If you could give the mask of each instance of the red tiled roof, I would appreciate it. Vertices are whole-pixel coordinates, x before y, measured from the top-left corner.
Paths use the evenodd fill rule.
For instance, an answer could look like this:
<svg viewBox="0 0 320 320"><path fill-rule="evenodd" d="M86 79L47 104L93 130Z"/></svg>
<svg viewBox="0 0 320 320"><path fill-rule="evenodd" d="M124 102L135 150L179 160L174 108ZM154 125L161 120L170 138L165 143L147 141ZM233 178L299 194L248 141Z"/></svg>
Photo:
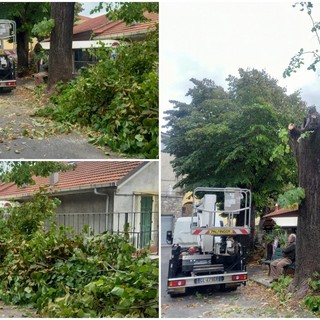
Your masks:
<svg viewBox="0 0 320 320"><path fill-rule="evenodd" d="M107 19L105 15L100 15L102 16L95 17L83 22L83 23L76 25L73 28L73 34L76 34L89 31L94 32L94 30L115 22L113 22Z"/></svg>
<svg viewBox="0 0 320 320"><path fill-rule="evenodd" d="M270 218L274 217L287 216L287 217L292 216L297 216L298 212L298 206L294 206L296 207L292 209L283 209L285 208L278 209L268 214L263 216L263 218Z"/></svg>
<svg viewBox="0 0 320 320"><path fill-rule="evenodd" d="M159 15L156 13L147 13L147 12L143 15L148 19L150 19L150 21L130 25L126 25L122 20L116 21L111 21L104 15L99 16L83 22L74 26L73 29L73 33L74 35L87 32L90 32L90 34L94 34L95 38L100 38L102 39L107 37L110 38L114 35L122 35L143 33L150 29L150 28L154 28L155 24L159 22Z"/></svg>
<svg viewBox="0 0 320 320"><path fill-rule="evenodd" d="M76 21L75 20L75 25L76 25L80 24L84 22L92 19L91 17L81 16L83 15L78 15Z"/></svg>
<svg viewBox="0 0 320 320"><path fill-rule="evenodd" d="M56 192L61 192L65 191L86 189L90 188L108 186L115 186L130 176L145 163L141 161L83 161L81 162L76 162L76 166L74 170L63 172L59 172L59 181L50 189ZM13 183L4 184L0 186L0 199L10 199L30 195L35 192L37 192L40 186L50 187L50 177L33 177L36 183L35 185L27 185L29 186L19 188Z"/></svg>
<svg viewBox="0 0 320 320"><path fill-rule="evenodd" d="M146 22L140 23L136 23L128 25L126 25L122 20L111 28L109 28L103 31L101 29L101 33L96 35L97 39L101 38L102 39L107 37L109 38L130 35L135 34L144 33L151 29L155 28L155 24L159 22L159 15L156 13L147 13L149 12L144 13L144 15L147 19L151 20Z"/></svg>

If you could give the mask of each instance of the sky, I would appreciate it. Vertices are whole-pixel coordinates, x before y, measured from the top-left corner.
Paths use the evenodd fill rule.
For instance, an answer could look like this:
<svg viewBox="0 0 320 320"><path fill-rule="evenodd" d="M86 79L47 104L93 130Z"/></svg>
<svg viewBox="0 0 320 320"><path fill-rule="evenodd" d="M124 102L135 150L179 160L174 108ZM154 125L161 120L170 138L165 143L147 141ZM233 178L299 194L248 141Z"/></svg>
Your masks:
<svg viewBox="0 0 320 320"><path fill-rule="evenodd" d="M303 47L306 51L320 48L315 35L311 30L311 21L306 12L300 12L300 8L293 8L291 2L272 1L266 2L249 1L251 2L235 1L231 2L227 0L223 2L212 1L200 2L165 1L160 3L160 108L162 112L172 108L171 100L190 102L190 98L185 96L192 84L189 80L193 78L200 80L207 78L222 86L227 90L227 84L225 80L229 75L238 76L238 68L264 70L272 77L278 80L279 85L286 88L289 94L297 90L301 90L301 96L308 104L320 106L320 85L319 72L308 71L303 68L289 78L283 78L282 74L293 56ZM319 5L314 10L314 17L320 19ZM161 125L165 124L162 119Z"/></svg>
<svg viewBox="0 0 320 320"><path fill-rule="evenodd" d="M81 2L83 6L83 10L84 9L80 14L81 15L89 17L93 17L101 15L105 12L103 11L102 11L99 13L90 14L90 11L95 8L95 7L99 5L99 2Z"/></svg>

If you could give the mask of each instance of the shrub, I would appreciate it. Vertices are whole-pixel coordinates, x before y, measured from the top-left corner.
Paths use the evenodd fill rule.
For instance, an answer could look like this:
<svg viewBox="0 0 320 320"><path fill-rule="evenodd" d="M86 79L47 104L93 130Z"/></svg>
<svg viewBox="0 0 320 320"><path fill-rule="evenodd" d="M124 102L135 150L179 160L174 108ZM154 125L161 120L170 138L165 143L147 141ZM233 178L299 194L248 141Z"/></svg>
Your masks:
<svg viewBox="0 0 320 320"><path fill-rule="evenodd" d="M97 52L98 63L82 71L72 82L58 87L58 93L50 99L54 106L46 109L40 113L49 115L59 122L78 124L92 128L100 134L91 139L92 143L102 146L107 145L113 150L146 158L158 158L158 120L159 116L158 97L158 30L150 33L147 40L123 46L117 48L117 54L115 58L111 59L111 52L102 47Z"/></svg>
<svg viewBox="0 0 320 320"><path fill-rule="evenodd" d="M123 237L106 232L96 236L75 235L71 228L59 227L52 223L49 229L44 228L44 220L51 215L54 201L47 199L42 195L23 205L11 216L6 220L1 219L0 228L1 241L0 297L5 303L10 303L35 307L42 316L53 317L158 317L158 260L152 260L145 254L135 256L135 248ZM31 215L25 220L23 216L25 212L24 208L35 210L34 222ZM16 229L10 221L13 217L17 223ZM27 221L27 227L23 228L23 221ZM17 236L18 229L24 235Z"/></svg>
<svg viewBox="0 0 320 320"><path fill-rule="evenodd" d="M314 272L311 278L308 279L308 283L311 290L311 291L306 297L303 302L311 311L317 313L315 314L320 315L320 275L318 272Z"/></svg>
<svg viewBox="0 0 320 320"><path fill-rule="evenodd" d="M292 282L292 278L287 276L288 277L280 276L278 279L278 281L273 283L272 284L271 288L273 289L280 299L281 303L286 303L287 301L292 295L289 291L288 293L288 288L291 282Z"/></svg>

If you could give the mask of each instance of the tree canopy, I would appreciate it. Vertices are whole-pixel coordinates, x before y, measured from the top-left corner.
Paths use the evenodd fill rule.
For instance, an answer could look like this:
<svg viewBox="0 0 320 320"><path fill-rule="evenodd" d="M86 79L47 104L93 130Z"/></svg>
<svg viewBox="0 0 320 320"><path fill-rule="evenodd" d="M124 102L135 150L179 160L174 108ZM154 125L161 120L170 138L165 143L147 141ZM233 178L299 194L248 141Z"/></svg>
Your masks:
<svg viewBox="0 0 320 320"><path fill-rule="evenodd" d="M142 14L145 12L159 12L159 2L100 2L98 7L93 10L93 12L97 12L105 9L107 17L111 20L122 20L126 23L129 24L133 22L146 22L147 18Z"/></svg>
<svg viewBox="0 0 320 320"><path fill-rule="evenodd" d="M2 2L1 7L0 18L5 19L13 20L16 22L17 30L17 45L18 65L18 69L28 69L29 65L28 50L29 52L29 42L31 35L31 30L35 24L50 16L50 3L46 2Z"/></svg>
<svg viewBox="0 0 320 320"><path fill-rule="evenodd" d="M33 176L42 176L46 177L53 173L61 171L66 171L72 168L68 165L62 162L46 161L7 161L0 163L0 172L1 182L13 182L20 187L26 184L34 184Z"/></svg>
<svg viewBox="0 0 320 320"><path fill-rule="evenodd" d="M283 158L274 154L281 141L279 134L289 119L302 119L306 108L298 92L288 95L285 89L278 86L277 81L271 77L264 71L239 69L240 77L229 76L227 80L229 84L229 91L224 90L221 86L216 85L214 81L206 79L202 80L190 79L195 86L186 93L192 99L190 104L176 101L171 101L174 105L173 109L166 112L166 116L169 138L166 142L166 151L175 156L172 164L175 171L181 178L176 185L186 190L190 190L198 186L226 187L244 187L252 190L254 203L258 208L262 209L268 205L271 198L276 198L278 193L290 182L296 182L297 176L296 164L292 155L288 152Z"/></svg>

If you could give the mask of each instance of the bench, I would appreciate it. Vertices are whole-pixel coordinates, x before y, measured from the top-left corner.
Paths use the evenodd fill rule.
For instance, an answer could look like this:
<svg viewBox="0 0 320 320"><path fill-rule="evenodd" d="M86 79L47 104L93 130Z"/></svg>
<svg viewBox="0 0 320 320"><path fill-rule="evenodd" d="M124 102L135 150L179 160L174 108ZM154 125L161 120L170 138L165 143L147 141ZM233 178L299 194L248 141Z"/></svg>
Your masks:
<svg viewBox="0 0 320 320"><path fill-rule="evenodd" d="M269 268L268 272L268 276L270 276L271 270L271 264L273 260L274 262L274 260L282 258L283 254L282 253L282 249L280 248L276 248L276 249L270 260L262 260L261 263L262 264L268 265Z"/></svg>
<svg viewBox="0 0 320 320"><path fill-rule="evenodd" d="M284 276L286 276L290 273L288 272L292 272L294 274L296 267L295 262L292 263L288 265L284 266Z"/></svg>

